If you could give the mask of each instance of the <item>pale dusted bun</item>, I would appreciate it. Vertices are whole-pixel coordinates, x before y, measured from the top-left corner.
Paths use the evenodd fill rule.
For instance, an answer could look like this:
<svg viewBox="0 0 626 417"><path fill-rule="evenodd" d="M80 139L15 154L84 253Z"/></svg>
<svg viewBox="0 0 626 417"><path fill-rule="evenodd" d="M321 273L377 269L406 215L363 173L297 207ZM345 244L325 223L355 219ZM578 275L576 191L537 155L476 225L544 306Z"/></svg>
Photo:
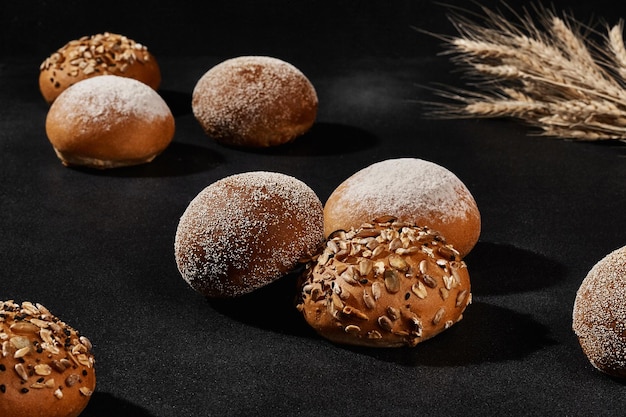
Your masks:
<svg viewBox="0 0 626 417"><path fill-rule="evenodd" d="M13 417L77 417L88 403L96 385L94 358L91 352L91 343L74 329L53 315L43 305L23 302L20 306L12 301L0 302L0 416Z"/></svg>
<svg viewBox="0 0 626 417"><path fill-rule="evenodd" d="M323 211L321 202L314 192L304 183L288 175L269 172L247 172L226 177L208 186L193 199L180 219L175 238L175 256L179 271L190 286L207 297L232 297L246 294L271 282L290 272L297 266L300 259L311 255L323 240Z"/></svg>
<svg viewBox="0 0 626 417"><path fill-rule="evenodd" d="M309 130L313 124L317 115L318 101L316 92L312 84L302 72L292 65L276 58L260 56L244 56L227 60L213 67L202 76L194 88L192 100L193 113L206 133L217 141L227 145L247 147L267 147L287 143Z"/></svg>
<svg viewBox="0 0 626 417"><path fill-rule="evenodd" d="M626 246L612 252L598 262L589 272L581 284L576 295L573 310L573 329L578 338L583 351L592 365L599 370L614 377L626 378Z"/></svg>
<svg viewBox="0 0 626 417"><path fill-rule="evenodd" d="M476 202L467 187L451 172L438 164L415 158L400 158L387 160L373 164L355 173L338 186L330 195L324 207L325 224L324 229L326 237L336 230L347 230L384 215L393 215L400 221L428 227L442 235L463 257L468 254L478 241L481 228L481 218Z"/></svg>
<svg viewBox="0 0 626 417"><path fill-rule="evenodd" d="M84 37L71 41L46 58L40 66L39 85L41 93L47 102L51 103L68 87L82 80L101 75L114 75L132 78L142 82L154 89L158 89L161 81L160 69L154 57L145 46L122 35L110 33L104 33Z"/></svg>
<svg viewBox="0 0 626 417"><path fill-rule="evenodd" d="M135 79L106 75L81 81L64 91L50 107L46 120L46 132L50 141L63 164L99 168L110 168L133 165L150 162L168 146L173 139L175 128L173 115L164 100L151 88Z"/></svg>
<svg viewBox="0 0 626 417"><path fill-rule="evenodd" d="M302 312L306 321L322 336L336 343L373 347L391 347L414 346L436 335L458 322L471 299L469 274L466 265L454 248L429 229L398 222L390 216L363 225L359 228L336 232L331 236L323 250L304 272L298 309Z"/></svg>

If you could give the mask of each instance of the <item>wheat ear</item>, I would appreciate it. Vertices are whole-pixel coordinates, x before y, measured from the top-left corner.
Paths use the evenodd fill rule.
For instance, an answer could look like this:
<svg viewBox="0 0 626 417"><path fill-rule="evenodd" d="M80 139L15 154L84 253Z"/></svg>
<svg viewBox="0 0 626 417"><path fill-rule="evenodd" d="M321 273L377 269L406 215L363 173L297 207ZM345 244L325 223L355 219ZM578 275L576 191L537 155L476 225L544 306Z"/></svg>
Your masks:
<svg viewBox="0 0 626 417"><path fill-rule="evenodd" d="M450 100L437 106L432 113L438 117L510 117L518 119L538 128L540 134L580 140L626 139L626 49L623 38L623 21L609 28L603 36L605 43L604 49L591 42L581 31L582 25L573 18L566 15L561 17L545 9L539 9L541 24L537 24L527 12L524 16L516 15L517 22L508 21L500 14L484 8L486 17L481 24L456 15L451 17L459 36L443 37L447 46L445 53L473 79L478 79L472 88L451 88L440 95Z"/></svg>

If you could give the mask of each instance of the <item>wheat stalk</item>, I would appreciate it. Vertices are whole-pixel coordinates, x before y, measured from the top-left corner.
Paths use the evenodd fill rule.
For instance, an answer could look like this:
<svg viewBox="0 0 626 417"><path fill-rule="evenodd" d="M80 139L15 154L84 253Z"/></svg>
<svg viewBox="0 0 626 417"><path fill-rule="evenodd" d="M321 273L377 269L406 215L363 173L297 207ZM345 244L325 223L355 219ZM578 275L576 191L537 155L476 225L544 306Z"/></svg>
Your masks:
<svg viewBox="0 0 626 417"><path fill-rule="evenodd" d="M626 49L622 35L624 26L622 21L599 34L588 29L583 33L583 25L570 16L558 16L555 12L538 7L539 25L529 14L515 15L515 21L507 20L502 14L483 8L485 14L483 24L457 14L451 17L459 36L441 37L447 43L445 53L470 76L478 80L473 86L474 90L468 88L439 91L440 95L450 101L436 105L431 113L439 117L513 117L539 128L539 134L581 140L626 139ZM603 45L595 44L587 37L596 33L603 41Z"/></svg>

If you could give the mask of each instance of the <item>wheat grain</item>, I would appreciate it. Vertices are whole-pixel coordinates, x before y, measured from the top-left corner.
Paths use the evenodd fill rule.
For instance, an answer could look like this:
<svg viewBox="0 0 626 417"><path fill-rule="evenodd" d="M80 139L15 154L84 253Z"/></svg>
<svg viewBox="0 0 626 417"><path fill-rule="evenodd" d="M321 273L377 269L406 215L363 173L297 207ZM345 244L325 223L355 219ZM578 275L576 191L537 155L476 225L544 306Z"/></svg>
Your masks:
<svg viewBox="0 0 626 417"><path fill-rule="evenodd" d="M608 39L608 46L613 55L616 70L620 77L624 79L626 78L626 49L622 35L623 31L623 21L621 21L609 30Z"/></svg>

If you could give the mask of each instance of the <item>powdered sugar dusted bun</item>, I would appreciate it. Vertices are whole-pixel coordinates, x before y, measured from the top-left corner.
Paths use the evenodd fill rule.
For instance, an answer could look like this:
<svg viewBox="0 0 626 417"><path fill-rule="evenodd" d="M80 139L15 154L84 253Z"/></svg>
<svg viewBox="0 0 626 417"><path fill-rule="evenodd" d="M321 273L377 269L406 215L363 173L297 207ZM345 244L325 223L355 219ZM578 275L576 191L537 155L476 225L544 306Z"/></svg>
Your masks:
<svg viewBox="0 0 626 417"><path fill-rule="evenodd" d="M453 245L463 257L470 252L479 239L481 225L481 218L476 202L468 189L457 176L445 168L434 163L415 158L400 158L387 160L373 164L355 173L338 186L329 197L324 207L326 237L336 230L348 230L372 219L386 215L393 215L400 221L429 227L444 236L447 242Z"/></svg>
<svg viewBox="0 0 626 417"><path fill-rule="evenodd" d="M86 79L65 90L50 107L46 121L46 130L48 137L58 156L65 165L79 165L97 168L109 168L132 165L150 162L168 146L173 138L175 127L173 115L164 100L152 89L139 81L128 78L109 75Z"/></svg>
<svg viewBox="0 0 626 417"><path fill-rule="evenodd" d="M82 80L101 75L116 75L136 79L156 90L159 86L161 81L160 69L154 57L145 46L122 35L111 33L104 33L84 37L69 42L43 61L40 66L39 85L42 95L47 102L51 103L68 87Z"/></svg>
<svg viewBox="0 0 626 417"><path fill-rule="evenodd" d="M612 252L602 259L591 269L578 290L575 299L573 310L573 329L578 338L583 351L593 366L599 370L613 376L622 378L626 378L626 246Z"/></svg>
<svg viewBox="0 0 626 417"><path fill-rule="evenodd" d="M43 305L26 302L19 304L12 301L0 301L0 415L9 417L31 417L35 416L58 417L77 417L87 405L96 386L95 364L90 341L73 328L53 315Z"/></svg>
<svg viewBox="0 0 626 417"><path fill-rule="evenodd" d="M292 271L300 259L311 255L323 239L323 211L321 202L314 192L303 182L285 174L266 172L247 172L226 177L208 186L193 199L180 219L175 238L175 258L181 275L194 289L208 297L232 297L246 294L271 282Z"/></svg>
<svg viewBox="0 0 626 417"><path fill-rule="evenodd" d="M452 246L445 243L442 237L428 229L396 221L393 217L387 216L348 231L338 231L331 236L317 258L304 273L298 308L308 323L321 335L336 343L377 347L413 346L438 334L460 320L467 305L471 302L470 281L466 265Z"/></svg>
<svg viewBox="0 0 626 417"><path fill-rule="evenodd" d="M227 60L213 67L200 78L193 91L192 106L194 115L208 135L218 141L228 145L251 147L266 147L286 143L305 133L313 124L317 115L318 99L314 87L302 72L292 65L276 58L261 56L244 56Z"/></svg>

